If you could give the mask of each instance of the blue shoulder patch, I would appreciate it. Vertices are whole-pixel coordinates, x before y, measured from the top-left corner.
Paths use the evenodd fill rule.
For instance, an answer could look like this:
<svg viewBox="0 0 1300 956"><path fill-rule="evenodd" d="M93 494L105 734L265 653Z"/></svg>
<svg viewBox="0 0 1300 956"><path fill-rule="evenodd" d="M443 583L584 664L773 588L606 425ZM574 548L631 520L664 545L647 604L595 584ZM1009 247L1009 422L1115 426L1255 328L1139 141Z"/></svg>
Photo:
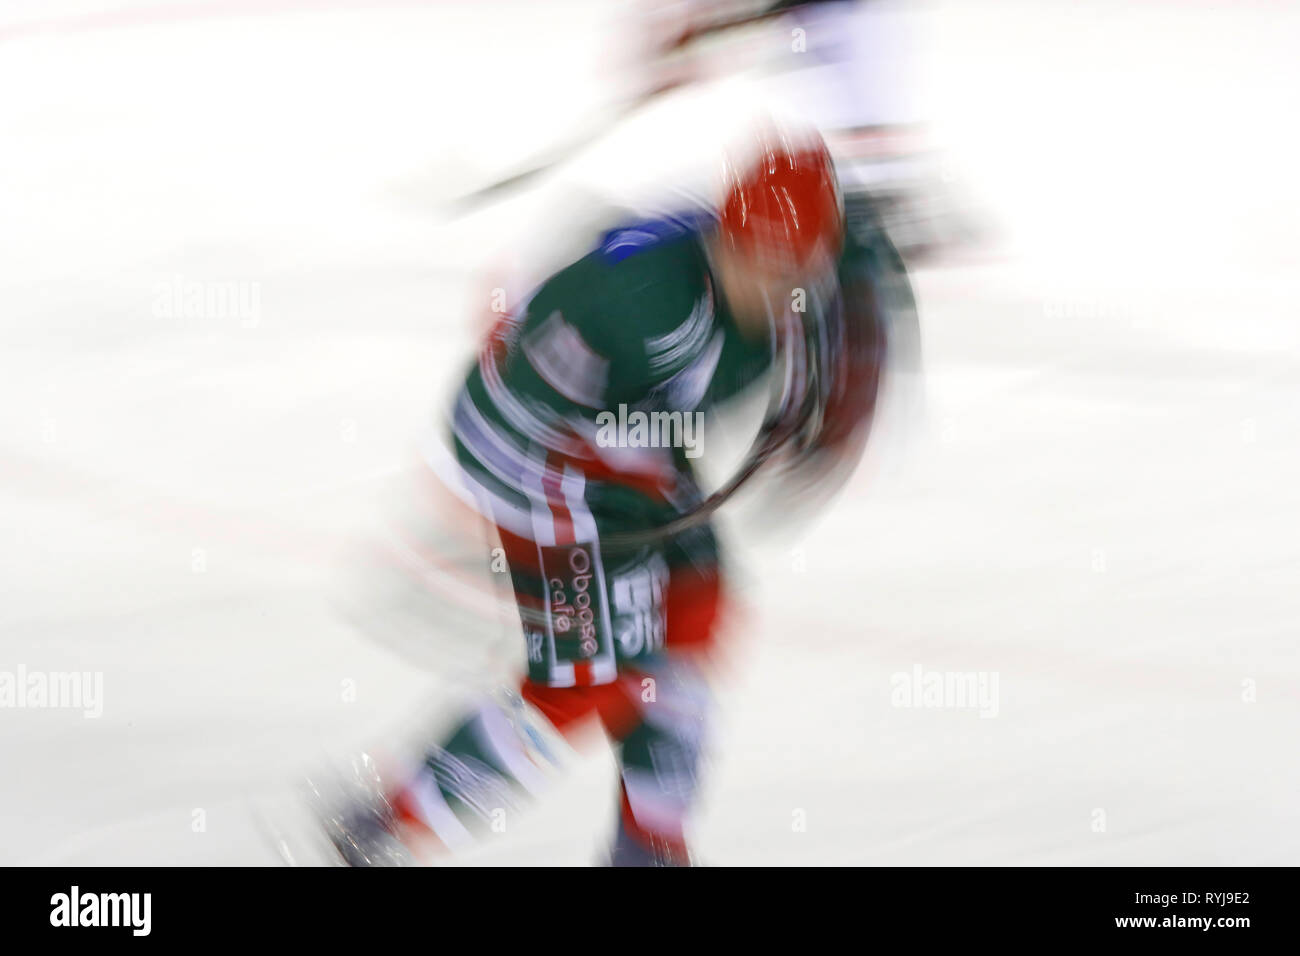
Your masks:
<svg viewBox="0 0 1300 956"><path fill-rule="evenodd" d="M707 229L716 219L712 211L702 208L628 223L607 231L602 238L599 247L600 254L607 262L618 263L638 253Z"/></svg>

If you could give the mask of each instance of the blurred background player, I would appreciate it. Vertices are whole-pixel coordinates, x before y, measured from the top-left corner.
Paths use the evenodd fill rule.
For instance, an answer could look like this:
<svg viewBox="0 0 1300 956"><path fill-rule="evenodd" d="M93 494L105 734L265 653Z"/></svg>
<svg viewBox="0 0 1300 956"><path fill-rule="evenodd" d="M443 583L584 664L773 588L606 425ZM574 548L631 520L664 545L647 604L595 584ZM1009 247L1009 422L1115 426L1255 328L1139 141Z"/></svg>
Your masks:
<svg viewBox="0 0 1300 956"><path fill-rule="evenodd" d="M919 13L915 5L893 0L690 0L647 4L643 34L648 37L642 68L648 95L726 77L747 75L768 111L821 129L836 162L845 198L869 197L877 217L908 261L928 259L968 247L985 237L981 216L965 196L926 127L927 93L917 35Z"/></svg>
<svg viewBox="0 0 1300 956"><path fill-rule="evenodd" d="M688 865L687 821L696 796L708 701L706 677L725 602L722 552L708 517L749 477L765 471L802 500L846 473L860 455L873 410L888 340L886 311L911 309L901 260L881 231L866 219L847 221L835 169L820 136L770 132L760 136L754 156L728 169L721 205L610 229L597 248L546 280L521 308L498 323L453 401L447 483L489 523L508 564L528 668L517 695L483 702L414 765L383 781L370 762L360 764L359 793L317 796L329 838L347 864L406 863L414 846L457 847L543 785L546 753L542 720L566 736L590 719L598 720L615 748L622 780L613 865ZM765 380L774 394L759 434L738 474L711 495L704 492L691 464L702 436L690 433L693 417ZM666 423L656 435L612 431L601 422L640 412Z"/></svg>
<svg viewBox="0 0 1300 956"><path fill-rule="evenodd" d="M921 262L970 250L987 238L986 217L965 193L943 151L934 143L926 121L929 104L918 33L922 10L898 0L643 0L626 22L608 66L614 78L612 100L596 118L535 156L513 173L450 201L444 210L457 216L473 212L565 165L664 100L737 81L762 114L817 128L826 138L848 206L868 206L907 261Z"/></svg>

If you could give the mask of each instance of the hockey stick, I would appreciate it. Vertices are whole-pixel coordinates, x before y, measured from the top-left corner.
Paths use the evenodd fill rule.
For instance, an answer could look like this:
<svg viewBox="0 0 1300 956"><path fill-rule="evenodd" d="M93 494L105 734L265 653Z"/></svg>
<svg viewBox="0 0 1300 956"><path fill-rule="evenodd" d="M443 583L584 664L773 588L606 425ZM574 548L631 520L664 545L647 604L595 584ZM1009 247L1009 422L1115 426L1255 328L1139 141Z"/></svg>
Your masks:
<svg viewBox="0 0 1300 956"><path fill-rule="evenodd" d="M751 451L737 473L723 486L709 495L697 508L669 522L651 529L623 532L614 532L602 536L601 541L612 548L631 547L655 543L702 525L746 483L771 457L784 443L784 438L779 438L776 429L765 432L761 431Z"/></svg>
<svg viewBox="0 0 1300 956"><path fill-rule="evenodd" d="M498 180L447 201L441 207L444 214L451 218L457 218L473 212L501 199L513 190L526 185L578 155L593 143L671 88L665 87L651 90L617 106L611 115L601 117L526 167Z"/></svg>
<svg viewBox="0 0 1300 956"><path fill-rule="evenodd" d="M802 361L791 354L792 348L787 348L782 393L773 410L766 416L745 459L735 474L694 509L666 523L653 528L611 533L602 536L602 541L613 547L632 547L655 543L702 525L769 461L779 451L800 435L819 412L816 359L807 349L800 349Z"/></svg>
<svg viewBox="0 0 1300 956"><path fill-rule="evenodd" d="M611 114L599 118L525 167L505 177L446 201L441 207L445 215L455 218L468 214L499 200L513 190L526 185L578 155L589 146L646 106L685 83L678 81L657 86L616 106ZM772 19L788 11L782 2L768 9L706 24L696 29L684 31L676 40L665 48L666 52L677 52L704 38L710 38Z"/></svg>

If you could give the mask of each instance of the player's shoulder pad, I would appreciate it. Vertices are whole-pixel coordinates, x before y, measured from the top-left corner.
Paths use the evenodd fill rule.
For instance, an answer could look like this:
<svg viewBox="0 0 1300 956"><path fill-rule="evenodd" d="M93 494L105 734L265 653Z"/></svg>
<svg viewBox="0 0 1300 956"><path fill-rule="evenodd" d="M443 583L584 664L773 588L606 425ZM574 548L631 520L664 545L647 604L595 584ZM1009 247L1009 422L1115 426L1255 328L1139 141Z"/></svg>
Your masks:
<svg viewBox="0 0 1300 956"><path fill-rule="evenodd" d="M622 224L607 231L602 238L598 251L604 261L612 265L653 250L660 250L684 239L694 238L717 222L716 217L709 209L697 208L650 218L641 219Z"/></svg>

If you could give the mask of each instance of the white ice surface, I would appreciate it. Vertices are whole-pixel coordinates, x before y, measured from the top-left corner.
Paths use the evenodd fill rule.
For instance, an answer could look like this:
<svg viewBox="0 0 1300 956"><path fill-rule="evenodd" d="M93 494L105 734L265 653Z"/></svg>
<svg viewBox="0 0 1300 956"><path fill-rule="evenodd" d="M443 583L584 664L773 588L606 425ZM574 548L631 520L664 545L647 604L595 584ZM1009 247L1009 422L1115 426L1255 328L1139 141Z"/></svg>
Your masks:
<svg viewBox="0 0 1300 956"><path fill-rule="evenodd" d="M745 617L724 683L698 846L705 861L728 864L1297 864L1300 712L1300 364L1291 133L1279 127L1296 16L1273 5L1095 4L1095 15L1046 13L1044 3L928 5L937 131L1001 217L1007 251L990 261L917 273L927 367L919 404L817 524L753 550L742 577ZM320 754L409 728L412 713L450 709L453 679L419 670L361 635L333 609L336 555L372 522L388 479L409 463L415 435L468 355L487 280L546 200L526 198L447 225L436 200L490 180L608 103L604 4L403 4L177 4L174 18L84 2L17 6L0 33L0 670L103 672L104 711L0 710L0 863L275 863L248 801L273 799ZM548 201L571 204L572 187L636 189L707 156L746 92L742 82L664 104L565 173ZM594 861L611 825L612 762L597 747L528 818L462 861L582 864ZM891 707L890 676L915 667L999 674L998 714ZM159 317L158 291L175 279L258 283L260 319Z"/></svg>

